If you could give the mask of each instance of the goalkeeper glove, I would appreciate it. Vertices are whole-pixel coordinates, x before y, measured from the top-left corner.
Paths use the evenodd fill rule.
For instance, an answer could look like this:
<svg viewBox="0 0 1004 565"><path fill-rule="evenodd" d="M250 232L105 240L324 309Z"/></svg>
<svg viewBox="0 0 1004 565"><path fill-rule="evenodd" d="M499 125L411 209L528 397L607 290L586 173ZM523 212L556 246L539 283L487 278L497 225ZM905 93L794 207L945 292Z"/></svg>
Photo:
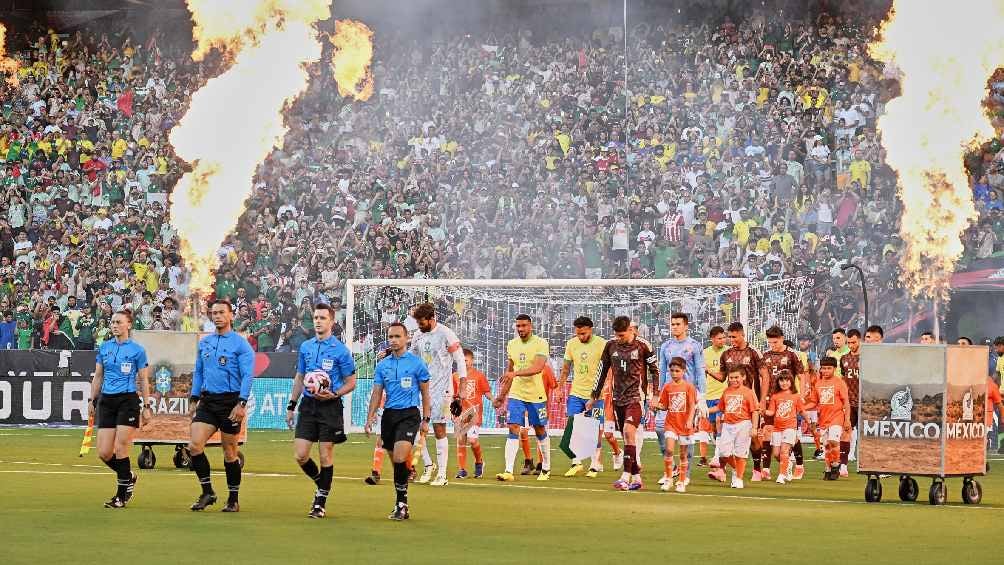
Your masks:
<svg viewBox="0 0 1004 565"><path fill-rule="evenodd" d="M462 408L461 403L459 398L454 398L450 405L450 413L455 417L459 417L462 412Z"/></svg>

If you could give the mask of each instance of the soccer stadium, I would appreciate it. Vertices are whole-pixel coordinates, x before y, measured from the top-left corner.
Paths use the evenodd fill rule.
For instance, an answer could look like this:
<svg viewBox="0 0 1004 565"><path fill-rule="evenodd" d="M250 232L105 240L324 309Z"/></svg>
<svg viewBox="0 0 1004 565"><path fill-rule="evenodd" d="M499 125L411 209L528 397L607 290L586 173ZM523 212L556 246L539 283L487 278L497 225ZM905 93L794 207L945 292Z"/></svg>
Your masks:
<svg viewBox="0 0 1004 565"><path fill-rule="evenodd" d="M3 563L451 563L597 563L766 559L776 563L1001 563L996 544L1004 514L1003 445L1004 256L1004 0L197 0L10 0L0 3L0 527Z"/></svg>

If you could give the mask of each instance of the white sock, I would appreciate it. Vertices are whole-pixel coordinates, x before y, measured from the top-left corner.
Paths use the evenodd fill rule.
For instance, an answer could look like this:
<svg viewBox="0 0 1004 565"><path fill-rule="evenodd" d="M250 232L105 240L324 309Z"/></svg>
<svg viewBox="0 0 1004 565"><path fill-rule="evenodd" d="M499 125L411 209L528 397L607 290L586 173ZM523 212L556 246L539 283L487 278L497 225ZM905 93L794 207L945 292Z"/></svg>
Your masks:
<svg viewBox="0 0 1004 565"><path fill-rule="evenodd" d="M445 437L443 438L437 438L436 443L438 471L438 477L446 477L448 461L449 439Z"/></svg>
<svg viewBox="0 0 1004 565"><path fill-rule="evenodd" d="M548 471L551 469L550 462L550 437L545 435L544 440L538 439L538 446L540 447L542 458L541 467L543 471Z"/></svg>
<svg viewBox="0 0 1004 565"><path fill-rule="evenodd" d="M601 464L602 452L601 448L597 447L592 457L591 462L591 468L598 469Z"/></svg>
<svg viewBox="0 0 1004 565"><path fill-rule="evenodd" d="M629 482L631 478L631 474L627 472L622 472L622 474L620 480L625 482Z"/></svg>
<svg viewBox="0 0 1004 565"><path fill-rule="evenodd" d="M581 464L581 460L578 458L573 458L572 461L572 466Z"/></svg>
<svg viewBox="0 0 1004 565"><path fill-rule="evenodd" d="M427 439L423 442L422 453L422 457L424 466L428 467L432 465L432 461L428 447Z"/></svg>
<svg viewBox="0 0 1004 565"><path fill-rule="evenodd" d="M854 457L856 460L856 451L858 436L858 429L854 428L851 435L850 442L849 453L849 457Z"/></svg>
<svg viewBox="0 0 1004 565"><path fill-rule="evenodd" d="M639 430L637 435L636 454L636 461L641 462L642 450L643 445L644 441L643 431Z"/></svg>
<svg viewBox="0 0 1004 565"><path fill-rule="evenodd" d="M635 475L631 475L631 482L634 483L640 483L642 482L640 474L633 474Z"/></svg>
<svg viewBox="0 0 1004 565"><path fill-rule="evenodd" d="M505 446L505 472L509 473L513 473L515 461L517 454L520 449L519 440L518 438L507 438Z"/></svg>

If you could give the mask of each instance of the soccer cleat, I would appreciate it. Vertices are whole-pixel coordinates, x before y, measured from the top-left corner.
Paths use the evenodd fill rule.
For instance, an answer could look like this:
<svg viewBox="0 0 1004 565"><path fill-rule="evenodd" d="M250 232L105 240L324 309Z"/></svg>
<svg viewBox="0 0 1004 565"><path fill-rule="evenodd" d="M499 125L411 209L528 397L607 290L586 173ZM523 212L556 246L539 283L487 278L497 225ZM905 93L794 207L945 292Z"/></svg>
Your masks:
<svg viewBox="0 0 1004 565"><path fill-rule="evenodd" d="M720 467L711 470L708 474L708 478L724 483L727 479L725 470Z"/></svg>
<svg viewBox="0 0 1004 565"><path fill-rule="evenodd" d="M380 473L376 471L372 471L371 474L364 479L364 482L369 485L375 485L379 484L381 478Z"/></svg>
<svg viewBox="0 0 1004 565"><path fill-rule="evenodd" d="M738 476L734 475L733 475L730 486L730 488L737 488L737 486Z"/></svg>
<svg viewBox="0 0 1004 565"><path fill-rule="evenodd" d="M841 464L838 471L840 477L843 478L847 478L849 475L848 469L846 464Z"/></svg>
<svg viewBox="0 0 1004 565"><path fill-rule="evenodd" d="M580 463L575 463L564 473L563 477L574 477L578 475L583 469L583 465Z"/></svg>
<svg viewBox="0 0 1004 565"><path fill-rule="evenodd" d="M105 508L120 509L126 507L126 500L122 499L117 496L113 496L110 500L105 502L104 505Z"/></svg>
<svg viewBox="0 0 1004 565"><path fill-rule="evenodd" d="M709 463L707 457L701 457L697 464L700 467L704 467L708 466Z"/></svg>
<svg viewBox="0 0 1004 565"><path fill-rule="evenodd" d="M735 481L733 488L742 489L744 489L744 483L743 479L739 478L736 478Z"/></svg>
<svg viewBox="0 0 1004 565"><path fill-rule="evenodd" d="M550 470L541 470L536 479L538 481L548 481L550 477Z"/></svg>
<svg viewBox="0 0 1004 565"><path fill-rule="evenodd" d="M206 493L200 495L196 502L191 505L190 509L193 511L202 511L207 507L215 504L217 500L217 496L214 494L204 494Z"/></svg>
<svg viewBox="0 0 1004 565"><path fill-rule="evenodd" d="M230 513L236 513L240 511L240 507L238 502L231 502L229 500L221 510L221 512Z"/></svg>
<svg viewBox="0 0 1004 565"><path fill-rule="evenodd" d="M588 472L584 475L588 478L596 478L598 475L600 471L598 469L594 468L590 468Z"/></svg>
<svg viewBox="0 0 1004 565"><path fill-rule="evenodd" d="M326 514L325 507L320 505L314 504L308 515L309 518L316 519L324 518Z"/></svg>
<svg viewBox="0 0 1004 565"><path fill-rule="evenodd" d="M598 472L602 472L605 470L603 465L601 464L599 464L594 467L591 468L594 469Z"/></svg>
<svg viewBox="0 0 1004 565"><path fill-rule="evenodd" d="M643 486L643 483L639 481L640 482L631 482L629 485L627 490L632 491L642 490Z"/></svg>
<svg viewBox="0 0 1004 565"><path fill-rule="evenodd" d="M658 480L657 484L662 485L666 484L666 482L670 480L665 474Z"/></svg>
<svg viewBox="0 0 1004 565"><path fill-rule="evenodd" d="M805 470L803 465L797 465L794 467L794 471L791 477L791 480L801 480L804 476Z"/></svg>
<svg viewBox="0 0 1004 565"><path fill-rule="evenodd" d="M662 492L670 492L672 488L672 485L667 482L663 482L659 487Z"/></svg>
<svg viewBox="0 0 1004 565"><path fill-rule="evenodd" d="M433 474L436 470L435 466L434 464L425 466L424 471L417 481L418 484L427 484L431 481Z"/></svg>
<svg viewBox="0 0 1004 565"><path fill-rule="evenodd" d="M762 473L761 471L757 470L752 470L751 482L759 482L763 480Z"/></svg>
<svg viewBox="0 0 1004 565"><path fill-rule="evenodd" d="M821 460L820 461L824 459L824 454L823 450L819 449L816 449L813 455L813 459L817 460Z"/></svg>
<svg viewBox="0 0 1004 565"><path fill-rule="evenodd" d="M685 493L686 491L686 483L684 482L679 482L676 484L675 491L678 493Z"/></svg>
<svg viewBox="0 0 1004 565"><path fill-rule="evenodd" d="M479 479L483 477L484 471L484 463L475 463L475 467L474 478Z"/></svg>
<svg viewBox="0 0 1004 565"><path fill-rule="evenodd" d="M764 468L761 472L761 477L763 481L767 481L771 480L771 473L769 468Z"/></svg>
<svg viewBox="0 0 1004 565"><path fill-rule="evenodd" d="M628 482L623 480L619 480L613 483L613 489L621 491L625 491L629 490L629 486L630 486Z"/></svg>
<svg viewBox="0 0 1004 565"><path fill-rule="evenodd" d="M541 463L537 463L534 469L532 474L535 475L540 475L542 472L542 465Z"/></svg>
<svg viewBox="0 0 1004 565"><path fill-rule="evenodd" d="M779 474L775 482L778 484L782 485L786 483L786 475L782 473L783 474Z"/></svg>
<svg viewBox="0 0 1004 565"><path fill-rule="evenodd" d="M623 466L624 453L622 452L618 453L613 456L613 469L616 471L622 470Z"/></svg>
<svg viewBox="0 0 1004 565"><path fill-rule="evenodd" d="M525 459L523 467L520 474L525 476L533 474L534 469L534 465L532 459Z"/></svg>
<svg viewBox="0 0 1004 565"><path fill-rule="evenodd" d="M127 488L126 494L123 500L124 502L128 502L132 499L134 492L136 483L138 482L138 476L136 472L132 472L130 482Z"/></svg>
<svg viewBox="0 0 1004 565"><path fill-rule="evenodd" d="M388 517L390 520L401 521L409 519L410 515L408 505L403 503L397 503L392 511Z"/></svg>
<svg viewBox="0 0 1004 565"><path fill-rule="evenodd" d="M460 469L455 476L456 479L464 479L468 478L468 473L466 469Z"/></svg>
<svg viewBox="0 0 1004 565"><path fill-rule="evenodd" d="M510 482L515 481L515 476L510 472L503 472L496 475L496 480L503 482Z"/></svg>
<svg viewBox="0 0 1004 565"><path fill-rule="evenodd" d="M437 476L434 480L429 483L430 486L440 487L448 485L448 479L444 476Z"/></svg>

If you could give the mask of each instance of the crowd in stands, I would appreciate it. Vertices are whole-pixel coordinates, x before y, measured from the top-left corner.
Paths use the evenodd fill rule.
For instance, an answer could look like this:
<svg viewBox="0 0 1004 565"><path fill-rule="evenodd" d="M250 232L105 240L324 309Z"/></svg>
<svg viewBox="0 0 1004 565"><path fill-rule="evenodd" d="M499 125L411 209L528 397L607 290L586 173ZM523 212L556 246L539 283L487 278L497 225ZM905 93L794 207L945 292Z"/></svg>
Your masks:
<svg viewBox="0 0 1004 565"><path fill-rule="evenodd" d="M261 351L295 348L310 335L312 302L342 303L346 278L478 278L745 277L760 281L799 276L810 277L800 334L827 335L830 328L862 325L858 286L840 267L849 260L863 267L873 292L871 322L890 326L905 319L907 298L900 285L895 174L885 162L875 121L896 89L895 72L869 59L865 45L879 14L865 2L851 2L839 13L706 15L688 22L651 20L628 28L626 96L623 28L604 28L554 37L525 31L409 39L376 29L375 95L365 103L344 100L320 65L306 94L289 110L286 142L261 167L239 229L221 245L215 294L236 304L238 325ZM0 85L0 348L93 348L109 336L108 319L117 308L132 307L137 329L199 329L206 321L190 314L187 271L167 214L167 196L184 169L166 140L194 91L218 70L215 62L192 63L187 46L165 45L161 38L78 31L68 35L34 27L10 32L7 40L21 64L16 83ZM1004 244L1004 173L995 143L970 162L981 217L967 237L967 257L988 257Z"/></svg>

